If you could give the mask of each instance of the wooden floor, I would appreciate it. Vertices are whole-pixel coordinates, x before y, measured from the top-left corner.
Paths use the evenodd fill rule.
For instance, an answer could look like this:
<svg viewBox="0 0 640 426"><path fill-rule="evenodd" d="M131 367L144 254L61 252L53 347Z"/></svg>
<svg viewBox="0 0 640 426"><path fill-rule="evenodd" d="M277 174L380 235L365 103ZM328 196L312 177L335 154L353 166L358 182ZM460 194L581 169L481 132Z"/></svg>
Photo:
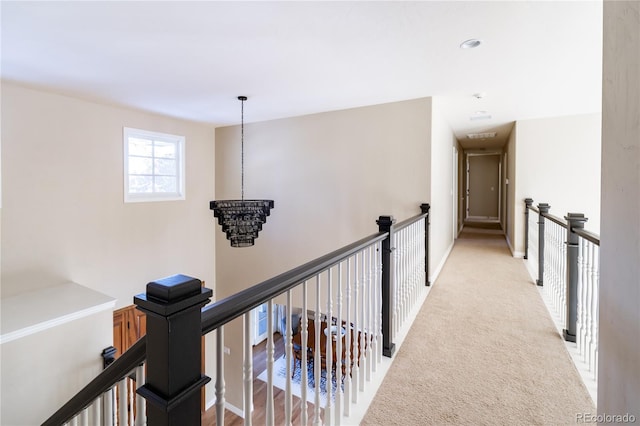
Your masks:
<svg viewBox="0 0 640 426"><path fill-rule="evenodd" d="M253 394L254 408L252 416L252 420L253 424L262 425L267 423L265 417L266 411L267 383L256 378L266 369L266 340L253 347ZM285 391L274 386L273 389L275 413L274 412L275 424L284 424ZM284 355L284 342L280 333L274 333L274 359L278 359ZM244 425L244 419L225 409L224 424L229 426ZM292 398L292 424L300 423L300 414L301 410L300 406L301 400L294 395ZM207 426L212 425L216 425L216 407L213 406L203 414L202 420L202 424ZM308 423L312 425L314 405L307 402ZM320 411L322 417L324 409Z"/></svg>

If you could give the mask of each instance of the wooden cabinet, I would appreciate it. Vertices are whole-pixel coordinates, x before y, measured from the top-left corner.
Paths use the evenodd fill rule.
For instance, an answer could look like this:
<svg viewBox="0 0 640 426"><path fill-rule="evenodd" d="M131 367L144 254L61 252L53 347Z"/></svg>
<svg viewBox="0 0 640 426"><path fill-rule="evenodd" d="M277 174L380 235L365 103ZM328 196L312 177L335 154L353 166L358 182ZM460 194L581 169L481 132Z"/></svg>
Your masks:
<svg viewBox="0 0 640 426"><path fill-rule="evenodd" d="M135 305L131 305L114 311L113 316L113 346L117 349L116 358L117 358L140 338L146 334L146 315L137 309Z"/></svg>

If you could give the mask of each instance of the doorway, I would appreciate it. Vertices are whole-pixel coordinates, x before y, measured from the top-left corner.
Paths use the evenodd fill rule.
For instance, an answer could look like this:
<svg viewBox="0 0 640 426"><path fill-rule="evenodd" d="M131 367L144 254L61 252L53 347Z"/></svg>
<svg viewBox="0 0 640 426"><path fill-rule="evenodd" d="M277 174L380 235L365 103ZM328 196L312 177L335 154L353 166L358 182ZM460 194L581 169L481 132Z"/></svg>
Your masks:
<svg viewBox="0 0 640 426"><path fill-rule="evenodd" d="M476 221L499 222L501 216L500 212L501 196L502 189L500 184L501 180L501 157L500 153L467 153L466 176L466 210L465 221Z"/></svg>

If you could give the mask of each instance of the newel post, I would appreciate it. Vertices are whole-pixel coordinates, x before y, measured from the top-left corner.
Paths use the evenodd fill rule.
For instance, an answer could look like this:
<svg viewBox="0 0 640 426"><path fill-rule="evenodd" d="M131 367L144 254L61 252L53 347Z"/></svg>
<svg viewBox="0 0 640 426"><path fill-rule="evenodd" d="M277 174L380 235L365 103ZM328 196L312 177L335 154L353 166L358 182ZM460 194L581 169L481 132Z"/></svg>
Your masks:
<svg viewBox="0 0 640 426"><path fill-rule="evenodd" d="M211 379L201 373L201 309L209 300L212 295L212 290L201 287L201 280L181 275L176 275L148 283L146 289L146 294L140 294L134 297L134 302L140 310L147 314L147 377L146 384L138 389L138 393L147 400L147 417L149 425L201 425L201 388Z"/></svg>
<svg viewBox="0 0 640 426"><path fill-rule="evenodd" d="M392 250L391 246L392 226L396 221L392 216L380 216L376 222L379 227L379 231L388 233L387 237L381 242L382 282L382 323L383 345L383 355L387 357L392 357L395 350L395 345L392 341L392 276L391 254Z"/></svg>
<svg viewBox="0 0 640 426"><path fill-rule="evenodd" d="M430 224L430 204L426 203L422 203L420 207L423 214L427 213L426 214L425 221L425 286L430 286L431 285L429 277L429 242L430 228L429 230Z"/></svg>
<svg viewBox="0 0 640 426"><path fill-rule="evenodd" d="M566 341L576 342L576 332L578 293L579 266L578 262L579 246L578 248L579 237L574 231L574 229L583 229L587 219L583 214L575 213L569 213L565 218L567 221L567 239L566 258L567 262L566 275L566 327L563 331L563 336Z"/></svg>
<svg viewBox="0 0 640 426"><path fill-rule="evenodd" d="M533 199L529 198L527 198L523 201L525 201L525 246L524 259L528 259L529 234L529 210L533 203Z"/></svg>
<svg viewBox="0 0 640 426"><path fill-rule="evenodd" d="M539 214L538 229L539 229L538 242L538 279L535 283L539 286L543 286L544 276L544 270L545 228L545 219L543 215L544 214L548 213L550 209L550 205L546 203L538 203Z"/></svg>

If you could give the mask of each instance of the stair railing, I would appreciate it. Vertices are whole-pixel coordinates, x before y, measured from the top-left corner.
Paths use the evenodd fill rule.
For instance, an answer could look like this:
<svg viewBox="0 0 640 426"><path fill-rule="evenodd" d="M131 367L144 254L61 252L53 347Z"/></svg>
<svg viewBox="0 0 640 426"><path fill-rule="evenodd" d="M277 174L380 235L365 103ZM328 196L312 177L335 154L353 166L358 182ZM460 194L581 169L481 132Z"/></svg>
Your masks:
<svg viewBox="0 0 640 426"><path fill-rule="evenodd" d="M282 407L286 424L293 418L293 376L300 372L299 398L312 404L298 404L301 424L339 424L351 414L351 407L359 401L378 370L382 355L392 357L394 346L394 333L407 318L406 312L420 300L418 295L428 284L429 204L422 204L422 213L396 225L392 216L381 216L377 222L381 231L203 308L212 293L193 278L179 275L148 283L146 293L134 297L135 304L147 314L147 335L143 337L48 419L42 425L83 424L123 425L132 424L201 424L200 390L210 379L201 373L201 336L216 331L216 424L224 424L225 405L224 358L224 326L234 319L243 318L243 408L245 425L252 425L253 398L253 360L250 333L250 311L263 304L267 303L267 395L260 423L275 424L274 382L281 371L275 371L273 334L276 330L274 305L278 302L284 307L284 354L283 375L284 401ZM115 398L117 384L127 380L133 372L138 374L136 380L138 399L135 418L130 414L116 414L131 403L125 399L126 389L119 389ZM141 365L146 361L146 380Z"/></svg>
<svg viewBox="0 0 640 426"><path fill-rule="evenodd" d="M597 374L599 260L600 237L584 229L587 218L581 213L568 213L563 219L551 214L549 204L543 202L534 207L532 198L526 198L525 203L525 257L529 270L536 279L536 284L541 287L541 292L549 310L560 325L565 341L575 343L575 349L582 365L578 367L579 371L587 370L589 374L587 378L596 386Z"/></svg>

